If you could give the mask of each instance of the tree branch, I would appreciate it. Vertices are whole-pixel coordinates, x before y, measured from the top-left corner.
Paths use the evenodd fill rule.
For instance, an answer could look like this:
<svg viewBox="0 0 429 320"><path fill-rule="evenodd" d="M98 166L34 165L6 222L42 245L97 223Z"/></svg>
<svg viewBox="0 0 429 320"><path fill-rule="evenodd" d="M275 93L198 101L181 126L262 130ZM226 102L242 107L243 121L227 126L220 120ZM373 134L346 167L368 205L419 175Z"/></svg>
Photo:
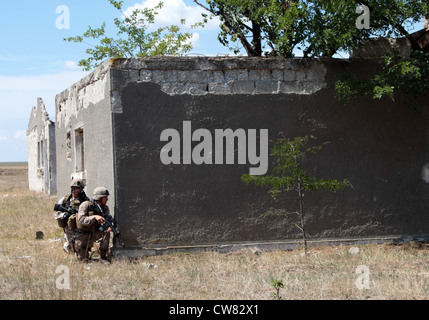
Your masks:
<svg viewBox="0 0 429 320"><path fill-rule="evenodd" d="M256 22L252 21L253 28L251 28L245 24L241 22L236 19L238 24L249 30L253 35L252 39L253 46L246 38L246 37L238 26L234 26L230 21L229 15L225 12L223 7L216 11L201 4L198 0L194 0L195 3L214 15L222 17L224 25L235 33L249 56L261 56L262 52L261 38L260 35L261 30L259 26Z"/></svg>
<svg viewBox="0 0 429 320"><path fill-rule="evenodd" d="M383 15L382 20L383 21L395 28L407 39L409 40L411 44L411 48L414 50L419 50L421 49L417 40L412 37L411 36L402 25L395 24L384 16ZM356 0L357 5L358 4L363 4L369 8L370 12L374 10L367 0Z"/></svg>

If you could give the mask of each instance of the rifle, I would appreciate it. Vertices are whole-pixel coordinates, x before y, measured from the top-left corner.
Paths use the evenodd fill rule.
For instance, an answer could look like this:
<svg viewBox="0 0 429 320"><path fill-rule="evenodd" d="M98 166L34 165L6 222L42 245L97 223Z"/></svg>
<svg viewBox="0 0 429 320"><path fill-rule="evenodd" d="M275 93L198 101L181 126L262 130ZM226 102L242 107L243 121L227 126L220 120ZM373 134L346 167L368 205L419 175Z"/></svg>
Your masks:
<svg viewBox="0 0 429 320"><path fill-rule="evenodd" d="M78 211L76 209L72 208L67 208L59 204L56 204L54 207L54 211L58 211L66 213L64 216L64 219L68 219L71 215L76 214Z"/></svg>
<svg viewBox="0 0 429 320"><path fill-rule="evenodd" d="M116 226L117 224L113 217L109 214L105 213L97 203L96 206L96 211L101 214L101 216L105 219L105 223L101 226L100 225L99 231L106 232L109 226L113 233L114 233L114 237L116 237L119 241L123 248L124 246L125 248L125 243L122 241L120 232L117 230Z"/></svg>

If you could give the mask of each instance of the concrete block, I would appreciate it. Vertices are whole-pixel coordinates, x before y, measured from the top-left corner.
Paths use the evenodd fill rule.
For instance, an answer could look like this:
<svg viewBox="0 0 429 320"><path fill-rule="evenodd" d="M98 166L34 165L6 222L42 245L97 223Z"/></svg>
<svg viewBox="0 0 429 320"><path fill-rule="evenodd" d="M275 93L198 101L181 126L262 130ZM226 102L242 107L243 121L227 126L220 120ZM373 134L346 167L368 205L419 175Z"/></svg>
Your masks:
<svg viewBox="0 0 429 320"><path fill-rule="evenodd" d="M191 71L190 74L187 75L187 81L193 83L197 83L201 84L209 82L212 79L211 72L207 71L194 70L196 71Z"/></svg>
<svg viewBox="0 0 429 320"><path fill-rule="evenodd" d="M271 74L273 82L274 81L284 81L284 72L281 70L275 69L277 70L272 70L272 74Z"/></svg>
<svg viewBox="0 0 429 320"><path fill-rule="evenodd" d="M192 95L203 95L208 94L208 84L198 83L187 84L187 93L191 94Z"/></svg>
<svg viewBox="0 0 429 320"><path fill-rule="evenodd" d="M218 94L228 94L232 93L232 81L228 81L230 82L223 82L221 83L217 82L209 83L208 85L208 89L209 93Z"/></svg>
<svg viewBox="0 0 429 320"><path fill-rule="evenodd" d="M236 93L251 94L255 92L255 82L251 80L246 80L244 81L234 81L232 85L232 93Z"/></svg>
<svg viewBox="0 0 429 320"><path fill-rule="evenodd" d="M276 93L278 90L278 81L256 81L255 84L255 88L257 93Z"/></svg>
<svg viewBox="0 0 429 320"><path fill-rule="evenodd" d="M292 70L285 70L283 74L283 80L287 82L288 81L295 81L297 79L296 72Z"/></svg>
<svg viewBox="0 0 429 320"><path fill-rule="evenodd" d="M148 70L140 70L140 80L143 81L148 82L146 81L151 81L152 79L152 72Z"/></svg>
<svg viewBox="0 0 429 320"><path fill-rule="evenodd" d="M164 74L166 73L162 70L152 70L152 81L157 83L164 82L166 80Z"/></svg>
<svg viewBox="0 0 429 320"><path fill-rule="evenodd" d="M166 93L170 95L178 95L187 93L188 89L188 87L183 83L168 83L166 82L161 84L161 90Z"/></svg>
<svg viewBox="0 0 429 320"><path fill-rule="evenodd" d="M252 69L253 70L249 70L248 77L251 80L255 80L253 81L260 80L261 80L261 77L260 70L256 70Z"/></svg>
<svg viewBox="0 0 429 320"><path fill-rule="evenodd" d="M296 78L295 80L300 82L304 82L308 80L308 71L298 71L296 74Z"/></svg>
<svg viewBox="0 0 429 320"><path fill-rule="evenodd" d="M260 80L263 80L268 81L272 80L272 74L271 70L267 70L263 69L265 70L260 70Z"/></svg>
<svg viewBox="0 0 429 320"><path fill-rule="evenodd" d="M215 82L224 82L225 80L225 75L223 71L214 71L211 73L212 77L212 81Z"/></svg>
<svg viewBox="0 0 429 320"><path fill-rule="evenodd" d="M172 83L179 82L179 75L180 71L176 70L170 70L172 71L168 71L164 72L162 79L164 79L165 82ZM161 79L160 77L159 79ZM155 80L154 82L156 82Z"/></svg>
<svg viewBox="0 0 429 320"><path fill-rule="evenodd" d="M245 68L245 70L226 70L225 73L225 79L226 81L235 80L247 80L248 78L248 72Z"/></svg>
<svg viewBox="0 0 429 320"><path fill-rule="evenodd" d="M301 83L294 81L285 81L283 82L279 82L278 85L278 91L283 93L290 94L297 94L302 92L303 90L303 88L302 83Z"/></svg>

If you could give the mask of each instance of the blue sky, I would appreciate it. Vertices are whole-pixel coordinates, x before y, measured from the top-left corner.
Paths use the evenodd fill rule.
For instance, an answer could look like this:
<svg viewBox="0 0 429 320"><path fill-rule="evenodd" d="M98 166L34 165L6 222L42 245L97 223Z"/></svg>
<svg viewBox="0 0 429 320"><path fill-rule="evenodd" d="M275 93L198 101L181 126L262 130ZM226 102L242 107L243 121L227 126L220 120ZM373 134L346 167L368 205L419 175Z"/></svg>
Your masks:
<svg viewBox="0 0 429 320"><path fill-rule="evenodd" d="M105 20L108 25L118 16L118 11L105 0L44 0L40 1L24 0L18 2L4 1L0 13L0 108L1 112L0 123L0 162L17 161L27 161L27 146L26 131L32 107L36 106L38 97L43 98L51 120L55 120L55 96L89 73L83 71L77 66L77 62L86 56L85 51L88 45L65 42L62 38L84 34L88 26L99 27ZM179 16L186 17L190 23L200 18L201 9L194 4L192 0L163 0L165 7L160 13L160 24L178 24ZM194 46L192 53L210 55L229 52L217 40L216 24L214 23L208 28L190 31L196 33L193 40ZM70 29L57 29L57 23L64 11L57 12L57 8L62 5L69 8ZM158 0L124 0L124 10L137 5L158 3Z"/></svg>
<svg viewBox="0 0 429 320"><path fill-rule="evenodd" d="M76 63L86 56L85 51L88 46L84 44L76 44L63 41L64 38L83 34L89 26L100 27L105 20L110 26L114 18L121 17L119 12L105 0L22 0L18 2L4 1L0 13L0 112L0 162L19 161L27 161L27 146L26 131L32 107L35 106L39 97L43 99L51 120L55 121L55 96L89 73L81 70ZM174 24L179 24L180 18L186 18L189 24L199 21L203 10L191 0L162 0L165 6L159 13L158 26ZM203 29L186 31L194 33L192 53L210 56L229 53L217 40L218 22L213 21ZM123 10L128 13L137 6L147 5L153 7L160 0L125 0ZM64 12L57 13L58 6L65 6L69 9L70 29L59 29L57 22ZM417 29L422 28L420 23Z"/></svg>

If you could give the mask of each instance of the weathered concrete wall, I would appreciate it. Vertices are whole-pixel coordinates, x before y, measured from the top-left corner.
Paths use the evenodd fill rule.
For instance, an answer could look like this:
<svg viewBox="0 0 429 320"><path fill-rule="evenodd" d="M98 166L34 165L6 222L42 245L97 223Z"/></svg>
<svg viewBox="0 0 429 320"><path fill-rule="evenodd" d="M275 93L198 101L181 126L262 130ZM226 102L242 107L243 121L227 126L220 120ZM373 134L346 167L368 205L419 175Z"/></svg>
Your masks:
<svg viewBox="0 0 429 320"><path fill-rule="evenodd" d="M47 194L54 194L57 192L56 177L56 162L55 129L55 124L50 120L43 101L40 97L37 100L37 107L32 108L27 131L28 157L28 169L29 189L33 191L46 193Z"/></svg>
<svg viewBox="0 0 429 320"><path fill-rule="evenodd" d="M338 193L320 192L306 194L305 200L308 237L342 237L399 234L428 234L429 178L426 174L429 161L428 119L427 104L422 106L422 113L417 113L410 107L388 101L375 101L367 99L345 106L334 98L333 84L348 70L358 76L365 76L378 68L378 61L340 60L225 58L152 58L141 60L111 60L111 89L113 120L113 141L115 164L115 209L125 242L130 246L171 245L274 240L300 237L300 233L295 227L281 219L259 219L260 215L272 205L267 190L244 184L240 179L241 175L249 172L250 164L209 165L183 164L183 152L180 165L164 165L160 159L161 150L168 143L159 139L164 129L175 129L183 136L183 121L190 121L194 131L203 127L214 135L215 129L269 130L269 140L275 140L281 131L289 138L314 133L320 143L327 143L317 157L309 159L308 166L310 173L320 178L349 179L354 187ZM297 204L290 196L282 204L288 208Z"/></svg>
<svg viewBox="0 0 429 320"><path fill-rule="evenodd" d="M396 51L401 57L410 57L412 45L408 38L402 37L404 38L376 38L369 40L365 40L360 48L351 52L350 57L352 58L375 59L379 59L388 54L392 54ZM423 19L424 28L410 34L409 36L416 41L418 46L425 52L429 52L429 30L427 24L427 19Z"/></svg>
<svg viewBox="0 0 429 320"><path fill-rule="evenodd" d="M411 43L408 39L404 38L375 38L375 39L364 41L363 46L358 49L355 52L351 51L351 57L353 58L376 59L380 59L383 55L392 54L396 50L401 57L409 57L411 50Z"/></svg>
<svg viewBox="0 0 429 320"><path fill-rule="evenodd" d="M113 171L112 131L109 67L107 63L66 90L56 96L56 143L58 170L58 198L70 193L70 183L73 177L80 177L86 180L87 186L85 190L90 198L94 189L99 186L104 186L110 190L114 190ZM114 192L108 202L114 204Z"/></svg>
<svg viewBox="0 0 429 320"><path fill-rule="evenodd" d="M104 186L113 191L109 203L119 223L123 238L129 248L146 248L152 246L245 243L251 241L276 241L300 237L300 232L291 224L282 219L261 219L260 215L272 205L296 210L296 200L291 196L276 204L272 203L266 189L245 185L240 179L241 175L258 166L247 156L241 164L235 156L232 164L218 164L215 130L242 131L248 144L254 129L258 144L266 128L269 140L276 140L280 132L291 138L313 133L324 146L319 155L309 158L307 167L312 175L322 178L349 179L354 187L337 193L321 192L305 194L307 234L310 238L351 237L386 235L428 234L429 151L428 106L425 99L419 113L406 106L386 100L378 101L366 99L344 106L335 99L333 85L346 71L364 77L380 67L377 60L359 60L252 58L163 58L109 60L87 77L56 97L56 136L58 196L68 193L71 176L86 177L88 195L96 186ZM172 141L161 138L166 129L180 134L180 164L163 164L163 150ZM204 154L206 163L198 164L186 155L189 149L200 146L201 136L194 137L194 141L186 142L196 132L211 137L212 154ZM268 174L273 169L269 158ZM242 149L235 145L235 153ZM248 153L252 145L246 144Z"/></svg>

